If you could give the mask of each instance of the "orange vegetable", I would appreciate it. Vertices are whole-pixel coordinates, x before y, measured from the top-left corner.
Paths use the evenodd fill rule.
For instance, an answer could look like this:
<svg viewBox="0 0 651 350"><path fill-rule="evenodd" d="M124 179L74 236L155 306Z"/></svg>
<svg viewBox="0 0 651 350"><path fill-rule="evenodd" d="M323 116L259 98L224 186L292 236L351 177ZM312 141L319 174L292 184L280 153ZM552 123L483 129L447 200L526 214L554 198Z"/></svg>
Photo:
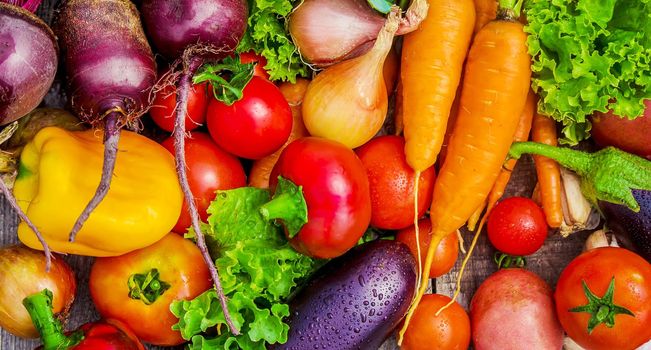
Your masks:
<svg viewBox="0 0 651 350"><path fill-rule="evenodd" d="M292 130L288 140L282 147L270 155L261 159L255 161L252 166L248 180L249 186L261 188L269 188L269 179L271 172L284 148L295 139L309 135L303 123L301 109L302 101L309 83L308 79L298 78L294 84L288 82L282 83L279 87L281 92L289 104L292 112L293 120Z"/></svg>
<svg viewBox="0 0 651 350"><path fill-rule="evenodd" d="M563 221L562 199L561 201L562 190L560 170L558 163L552 159L534 154L533 158L535 163L541 197L541 203L549 226L555 228L559 227ZM557 146L556 122L548 117L536 114L533 118L532 135L532 141L541 143L553 146Z"/></svg>
<svg viewBox="0 0 651 350"><path fill-rule="evenodd" d="M515 0L501 0L505 15L503 19L492 21L479 31L470 49L466 65L458 116L450 142L447 156L435 185L433 201L430 211L433 232L424 267L426 272L432 264L434 253L444 237L460 228L488 195L499 174L513 140L529 89L531 74L529 57L526 44L527 36L523 30L523 25L515 20ZM414 311L427 287L427 274L424 274L416 297L410 309L398 339L400 343ZM476 236L470 250L476 245Z"/></svg>
<svg viewBox="0 0 651 350"><path fill-rule="evenodd" d="M474 32L476 33L487 24L491 21L495 19L497 15L498 4L497 0L474 0L475 7L476 11L476 16L475 27Z"/></svg>

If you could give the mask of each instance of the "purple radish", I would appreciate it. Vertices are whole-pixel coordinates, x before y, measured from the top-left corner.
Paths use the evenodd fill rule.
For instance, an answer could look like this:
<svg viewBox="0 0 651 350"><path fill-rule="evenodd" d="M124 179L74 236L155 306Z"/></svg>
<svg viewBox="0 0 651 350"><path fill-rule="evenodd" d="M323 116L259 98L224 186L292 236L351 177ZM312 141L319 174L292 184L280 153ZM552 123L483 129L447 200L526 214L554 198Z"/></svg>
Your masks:
<svg viewBox="0 0 651 350"><path fill-rule="evenodd" d="M68 0L64 4L60 12L55 29L59 38L65 61L68 84L68 91L73 111L79 118L95 127L104 126L104 161L100 183L96 192L72 228L70 242L74 241L75 236L89 216L107 194L115 165L119 138L121 128L134 122L148 110L150 92L156 81L156 66L153 54L144 34L137 9L129 0Z"/></svg>
<svg viewBox="0 0 651 350"><path fill-rule="evenodd" d="M47 24L33 14L40 4L41 0L6 0L0 2L0 126L10 123L26 115L38 106L49 89L54 79L58 63L58 48L54 34ZM43 237L24 212L17 204L12 194L0 178L0 190L20 217L34 232L43 246L46 257L46 268L49 272L51 261L51 254L48 246Z"/></svg>
<svg viewBox="0 0 651 350"><path fill-rule="evenodd" d="M194 74L206 62L223 58L235 49L245 32L248 14L247 0L143 0L141 9L145 26L148 34L156 48L170 60L177 60L183 67L176 82L178 94L175 124L173 135L174 139L176 167L181 186L187 203L198 246L211 273L226 321L232 334L238 335L239 331L234 326L227 308L226 301L219 279L217 270L205 244L205 239L200 226L200 220L193 194L190 189L186 172L185 149L185 116L187 111L188 95Z"/></svg>

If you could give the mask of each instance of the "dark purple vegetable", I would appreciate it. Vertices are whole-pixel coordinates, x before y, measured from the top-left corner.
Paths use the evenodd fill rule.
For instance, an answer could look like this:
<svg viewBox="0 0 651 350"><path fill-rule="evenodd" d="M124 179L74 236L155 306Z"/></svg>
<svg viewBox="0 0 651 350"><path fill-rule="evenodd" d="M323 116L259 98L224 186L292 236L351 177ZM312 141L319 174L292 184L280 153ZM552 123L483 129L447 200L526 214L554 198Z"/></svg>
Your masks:
<svg viewBox="0 0 651 350"><path fill-rule="evenodd" d="M416 263L407 246L397 241L378 240L355 247L343 256L331 261L319 271L319 276L310 282L290 304L289 331L287 343L271 347L275 349L298 350L307 349L336 349L340 350L355 349L377 349L384 341L405 315L414 296L416 287Z"/></svg>
<svg viewBox="0 0 651 350"><path fill-rule="evenodd" d="M651 263L651 191L637 190L632 191L634 197L640 205L640 211L636 213L624 205L618 205L606 202L601 202L600 205L607 220L607 224L617 235L621 236L626 243L630 242L633 247L637 249L638 253Z"/></svg>
<svg viewBox="0 0 651 350"><path fill-rule="evenodd" d="M217 270L205 244L205 239L200 227L200 221L196 203L188 182L186 171L187 167L185 159L185 117L188 105L188 96L193 77L199 68L207 61L220 59L230 54L236 47L243 36L246 29L248 14L248 4L246 0L143 0L141 9L145 25L149 36L157 49L171 60L175 60L183 66L177 81L162 78L162 84L173 83L177 85L177 104L174 133L173 133L177 174L186 200L198 246L210 271L224 314L226 322L234 335L240 334L232 322L226 304L226 299L220 284ZM176 78L177 74L170 74L169 78Z"/></svg>
<svg viewBox="0 0 651 350"><path fill-rule="evenodd" d="M62 7L55 27L65 59L68 83L68 87L72 108L79 118L95 126L104 126L104 163L100 183L94 196L79 217L71 232L70 241L74 240L75 236L89 216L105 196L109 188L117 154L117 147L121 128L139 118L149 108L149 94L156 81L156 67L153 54L144 34L137 9L129 0L67 0Z"/></svg>
<svg viewBox="0 0 651 350"><path fill-rule="evenodd" d="M0 126L10 123L24 116L37 107L51 86L55 75L58 63L58 48L55 37L51 29L40 19L33 14L40 4L40 0L0 0ZM13 195L4 182L0 178L0 190L22 220L32 229L43 246L46 259L46 270L49 271L51 263L51 254L48 246L41 234L18 205Z"/></svg>

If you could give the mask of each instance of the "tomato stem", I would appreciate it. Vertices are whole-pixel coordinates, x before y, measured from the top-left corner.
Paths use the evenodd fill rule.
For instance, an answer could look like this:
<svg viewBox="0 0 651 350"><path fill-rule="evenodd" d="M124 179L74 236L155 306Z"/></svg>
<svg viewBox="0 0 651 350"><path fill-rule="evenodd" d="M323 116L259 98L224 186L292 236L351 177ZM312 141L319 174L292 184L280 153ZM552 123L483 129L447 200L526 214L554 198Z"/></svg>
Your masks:
<svg viewBox="0 0 651 350"><path fill-rule="evenodd" d="M615 278L613 277L604 296L600 298L591 291L584 279L582 282L585 295L588 300L588 304L581 306L569 309L570 312L586 312L591 314L591 318L588 322L588 334L591 334L594 329L600 324L604 324L609 328L613 328L615 324L615 316L619 314L623 314L635 317L635 315L629 310L613 303L615 282Z"/></svg>
<svg viewBox="0 0 651 350"><path fill-rule="evenodd" d="M526 266L526 259L521 256L514 256L500 252L496 252L494 256L494 260L498 267L498 269L515 268L522 268Z"/></svg>
<svg viewBox="0 0 651 350"><path fill-rule="evenodd" d="M69 336L66 336L63 331L63 327L60 321L54 317L52 309L52 291L45 289L40 292L31 295L23 299L23 303L29 314L35 327L41 336L44 350L61 350L70 348L79 343L83 338L83 332L76 332Z"/></svg>
<svg viewBox="0 0 651 350"><path fill-rule="evenodd" d="M262 216L267 220L277 220L281 221L287 231L289 238L293 238L308 220L307 209L307 205L302 190L302 186L298 186L289 180L279 176L277 186L272 200L261 206L259 210Z"/></svg>
<svg viewBox="0 0 651 350"><path fill-rule="evenodd" d="M150 305L156 301L163 293L171 287L170 284L160 279L159 271L156 269L151 269L146 273L136 274L132 274L129 278L127 283L129 288L129 296L131 299L140 300L146 305Z"/></svg>

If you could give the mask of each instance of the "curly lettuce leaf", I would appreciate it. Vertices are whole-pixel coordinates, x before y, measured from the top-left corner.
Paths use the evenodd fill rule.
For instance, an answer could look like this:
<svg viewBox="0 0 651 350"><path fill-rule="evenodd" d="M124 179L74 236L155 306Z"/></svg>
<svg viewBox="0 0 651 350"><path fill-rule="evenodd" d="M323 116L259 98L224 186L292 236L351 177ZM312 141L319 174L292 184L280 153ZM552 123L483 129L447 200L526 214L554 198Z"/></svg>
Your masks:
<svg viewBox="0 0 651 350"><path fill-rule="evenodd" d="M524 30L529 34L528 42L529 52L532 57L532 87L540 97L538 112L552 117L563 124L563 143L573 145L589 137L591 125L588 117L597 111L604 112L611 110L617 115L633 119L644 114L644 100L651 98L651 0L530 0L525 2L528 23Z"/></svg>
<svg viewBox="0 0 651 350"><path fill-rule="evenodd" d="M228 299L227 306L234 324L241 331L239 336L232 335L228 330L216 292L212 289L189 301L176 301L169 307L180 322L172 328L179 330L184 339L191 340L190 349L265 349L265 344L286 343L289 326L282 321L290 314L286 301L298 284L312 272L315 266L314 260L293 250L284 237L280 227L264 219L258 209L270 200L269 191L248 187L225 191L218 191L215 201L210 206L208 224L204 226L207 241L212 255L217 257L215 262L220 274L220 281Z"/></svg>
<svg viewBox="0 0 651 350"><path fill-rule="evenodd" d="M286 20L294 5L298 4L299 0L249 0L249 7L248 28L243 38L238 45L237 52L245 52L252 51L265 57L267 61L265 68L273 81L280 80L294 82L297 76L307 77L309 69L303 62L296 47L293 42L287 29Z"/></svg>

